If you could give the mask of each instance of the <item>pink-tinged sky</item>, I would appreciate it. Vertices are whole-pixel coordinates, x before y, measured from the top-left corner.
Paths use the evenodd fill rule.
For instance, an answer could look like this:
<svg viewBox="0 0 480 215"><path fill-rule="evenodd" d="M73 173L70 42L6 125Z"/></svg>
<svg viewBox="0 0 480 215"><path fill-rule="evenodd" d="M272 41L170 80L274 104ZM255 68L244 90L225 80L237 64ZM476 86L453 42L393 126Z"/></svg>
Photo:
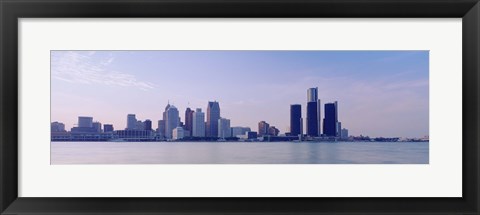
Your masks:
<svg viewBox="0 0 480 215"><path fill-rule="evenodd" d="M205 113L208 101L219 100L222 117L231 119L231 126L248 126L257 131L257 123L263 120L280 129L281 134L288 130L290 104L301 104L304 119L306 114L307 88L317 87L322 104L335 101L339 102L339 119L342 123L342 127L349 129L350 135L361 135L395 137L422 137L429 134L429 51L424 51L51 51L51 120L65 123L67 131L76 124L78 116L90 116L103 124L113 124L115 129L122 129L126 128L127 114L132 113L140 120L151 119L154 130L168 101L179 109L183 121L186 108L201 108Z"/></svg>

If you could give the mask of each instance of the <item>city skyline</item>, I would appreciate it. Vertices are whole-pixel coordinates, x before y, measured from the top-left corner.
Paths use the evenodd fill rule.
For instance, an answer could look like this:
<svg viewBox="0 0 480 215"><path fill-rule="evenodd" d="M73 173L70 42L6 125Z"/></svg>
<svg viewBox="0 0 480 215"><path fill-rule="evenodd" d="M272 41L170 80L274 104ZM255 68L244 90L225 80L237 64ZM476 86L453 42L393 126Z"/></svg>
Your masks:
<svg viewBox="0 0 480 215"><path fill-rule="evenodd" d="M285 133L290 124L290 104L301 104L304 133L306 126L307 88L318 87L318 95L323 113L323 104L339 101L339 119L352 135L419 137L428 135L428 51L422 51L163 51L133 51L129 52L101 51L94 52L82 51L52 51L52 121L64 122L67 130L74 126L78 116L90 116L104 124L113 124L115 129L123 129L126 124L126 114L136 114L137 118L143 120L150 119L154 125L161 119L165 105L169 103L177 107L181 121L185 123L185 111L188 106L192 111L199 107L204 111L206 120L207 101L219 101L221 112L220 117L229 119L231 126L247 126L256 131L258 122L265 121L279 129L281 133Z"/></svg>

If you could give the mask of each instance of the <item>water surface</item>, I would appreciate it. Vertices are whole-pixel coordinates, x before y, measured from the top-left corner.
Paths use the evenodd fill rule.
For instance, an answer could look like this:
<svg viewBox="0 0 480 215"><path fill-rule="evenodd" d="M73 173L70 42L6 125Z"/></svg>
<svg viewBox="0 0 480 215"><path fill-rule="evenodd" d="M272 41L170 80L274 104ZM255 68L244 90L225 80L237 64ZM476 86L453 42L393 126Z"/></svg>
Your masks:
<svg viewBox="0 0 480 215"><path fill-rule="evenodd" d="M51 164L429 164L429 142L322 142L318 143L308 142L176 142L51 142Z"/></svg>

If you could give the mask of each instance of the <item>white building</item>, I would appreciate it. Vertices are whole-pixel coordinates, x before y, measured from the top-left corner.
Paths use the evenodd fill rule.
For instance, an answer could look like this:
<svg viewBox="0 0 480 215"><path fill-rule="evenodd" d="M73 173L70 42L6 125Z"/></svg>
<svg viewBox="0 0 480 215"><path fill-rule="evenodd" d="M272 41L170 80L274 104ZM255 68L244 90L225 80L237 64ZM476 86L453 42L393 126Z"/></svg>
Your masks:
<svg viewBox="0 0 480 215"><path fill-rule="evenodd" d="M135 130L137 122L137 120L135 114L128 114L127 117L127 126L126 130Z"/></svg>
<svg viewBox="0 0 480 215"><path fill-rule="evenodd" d="M185 130L181 127L177 127L173 129L172 134L172 138L173 140L177 140L181 139L185 137Z"/></svg>
<svg viewBox="0 0 480 215"><path fill-rule="evenodd" d="M220 118L218 121L218 137L220 138L224 138L231 137L230 120L225 118Z"/></svg>
<svg viewBox="0 0 480 215"><path fill-rule="evenodd" d="M175 106L171 105L170 106L166 111L165 132L165 137L168 139L172 139L172 134L173 130L179 126L179 114L178 110Z"/></svg>
<svg viewBox="0 0 480 215"><path fill-rule="evenodd" d="M197 108L195 112L193 113L192 128L192 136L197 137L205 137L205 113L202 112L201 108Z"/></svg>

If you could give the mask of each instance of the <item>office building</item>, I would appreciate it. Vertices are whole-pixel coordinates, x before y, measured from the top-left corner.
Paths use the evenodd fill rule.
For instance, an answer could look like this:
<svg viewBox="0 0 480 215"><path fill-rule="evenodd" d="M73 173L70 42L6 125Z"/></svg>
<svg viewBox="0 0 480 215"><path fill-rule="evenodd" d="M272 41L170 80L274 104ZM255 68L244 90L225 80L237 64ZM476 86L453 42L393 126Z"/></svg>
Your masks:
<svg viewBox="0 0 480 215"><path fill-rule="evenodd" d="M175 140L183 139L185 136L183 127L177 127L172 130L172 139Z"/></svg>
<svg viewBox="0 0 480 215"><path fill-rule="evenodd" d="M191 134L193 127L193 115L194 111L189 108L187 108L185 112L185 130L189 131L190 134ZM186 135L189 136L190 136L190 135Z"/></svg>
<svg viewBox="0 0 480 215"><path fill-rule="evenodd" d="M95 130L97 133L101 133L102 131L102 124L99 122L94 122L93 121L92 126Z"/></svg>
<svg viewBox="0 0 480 215"><path fill-rule="evenodd" d="M297 136L301 134L303 134L303 122L302 118L301 105L299 104L292 104L290 107L290 135L293 136Z"/></svg>
<svg viewBox="0 0 480 215"><path fill-rule="evenodd" d="M143 122L140 120L138 120L135 125L135 129L133 130L145 130L145 127L144 122Z"/></svg>
<svg viewBox="0 0 480 215"><path fill-rule="evenodd" d="M342 129L341 122L337 122L337 126L336 129L337 133L337 137L341 137L342 133L341 135ZM338 118L337 119L338 121Z"/></svg>
<svg viewBox="0 0 480 215"><path fill-rule="evenodd" d="M342 130L341 128L341 138L344 139L348 139L349 135L348 133L348 129L343 128Z"/></svg>
<svg viewBox="0 0 480 215"><path fill-rule="evenodd" d="M137 120L135 114L128 114L127 117L127 125L126 130L135 130L137 125Z"/></svg>
<svg viewBox="0 0 480 215"><path fill-rule="evenodd" d="M206 128L205 119L205 113L202 112L201 108L197 108L195 112L193 113L192 124L192 136L197 137L205 137L205 126Z"/></svg>
<svg viewBox="0 0 480 215"><path fill-rule="evenodd" d="M252 140L252 139L256 139L258 136L257 132L251 131L249 132L247 132L246 135L247 139Z"/></svg>
<svg viewBox="0 0 480 215"><path fill-rule="evenodd" d="M320 133L321 122L320 124L321 114L321 103L319 99L318 98L318 88L309 88L307 91L307 107L306 128L306 134L313 137L320 136L321 132Z"/></svg>
<svg viewBox="0 0 480 215"><path fill-rule="evenodd" d="M78 117L78 127L85 128L91 128L93 125L93 117L89 117L82 116Z"/></svg>
<svg viewBox="0 0 480 215"><path fill-rule="evenodd" d="M165 136L165 120L158 120L157 133L160 138L164 138Z"/></svg>
<svg viewBox="0 0 480 215"><path fill-rule="evenodd" d="M206 136L209 137L218 137L218 121L220 118L220 110L219 103L215 101L213 102L208 102L207 113L206 132Z"/></svg>
<svg viewBox="0 0 480 215"><path fill-rule="evenodd" d="M265 136L263 135L268 135L269 124L264 121L260 121L258 124L258 132L257 136L260 137Z"/></svg>
<svg viewBox="0 0 480 215"><path fill-rule="evenodd" d="M336 101L333 103L326 103L325 106L325 117L323 123L323 132L325 136L332 137L336 137L337 135L338 123L337 116L337 103Z"/></svg>
<svg viewBox="0 0 480 215"><path fill-rule="evenodd" d="M166 116L165 125L166 123L165 130L165 137L168 139L172 139L172 135L173 129L174 129L179 126L179 114L178 110L175 106L171 105L170 105L166 112Z"/></svg>
<svg viewBox="0 0 480 215"><path fill-rule="evenodd" d="M104 133L110 133L114 131L113 125L111 124L105 124L104 123L103 128Z"/></svg>
<svg viewBox="0 0 480 215"><path fill-rule="evenodd" d="M252 130L248 127L231 127L231 131L232 137L238 137L242 136L246 134L246 132L250 132Z"/></svg>
<svg viewBox="0 0 480 215"><path fill-rule="evenodd" d="M270 126L268 129L268 135L274 136L278 136L279 132L280 132L279 129L278 129L274 126Z"/></svg>
<svg viewBox="0 0 480 215"><path fill-rule="evenodd" d="M218 137L221 138L226 138L231 137L230 121L229 119L221 118L218 121Z"/></svg>
<svg viewBox="0 0 480 215"><path fill-rule="evenodd" d="M153 130L152 127L152 121L148 119L143 122L144 128L144 130L150 131Z"/></svg>
<svg viewBox="0 0 480 215"><path fill-rule="evenodd" d="M51 132L63 132L67 131L65 129L65 125L63 123L57 122L52 122L51 125Z"/></svg>

